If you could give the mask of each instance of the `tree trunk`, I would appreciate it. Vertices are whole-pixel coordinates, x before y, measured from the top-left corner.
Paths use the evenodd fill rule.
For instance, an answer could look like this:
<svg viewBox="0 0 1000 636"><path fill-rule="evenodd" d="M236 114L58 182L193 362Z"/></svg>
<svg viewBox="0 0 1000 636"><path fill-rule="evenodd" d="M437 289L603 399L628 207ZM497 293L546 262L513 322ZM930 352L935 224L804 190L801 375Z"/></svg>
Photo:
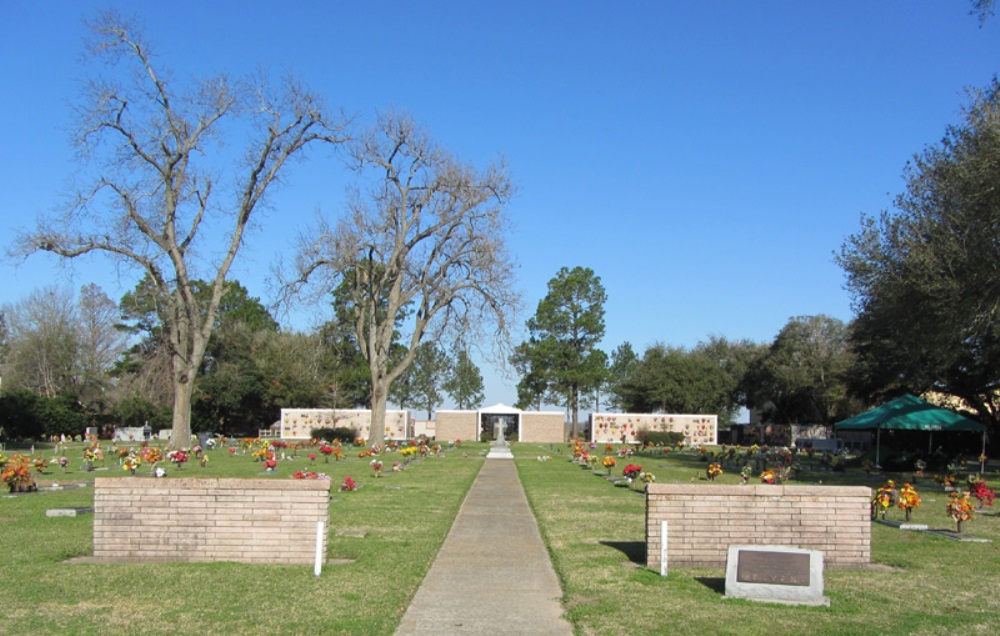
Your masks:
<svg viewBox="0 0 1000 636"><path fill-rule="evenodd" d="M575 387L571 389L572 437L573 440L577 439L578 435L578 423L579 401L579 390Z"/></svg>
<svg viewBox="0 0 1000 636"><path fill-rule="evenodd" d="M174 402L172 424L172 431L170 445L177 449L190 447L191 431L191 409L194 384L192 380L193 375L182 372L175 373L174 384Z"/></svg>
<svg viewBox="0 0 1000 636"><path fill-rule="evenodd" d="M384 377L374 378L372 384L372 393L371 416L369 433L368 446L372 447L377 444L381 446L384 442L387 395L387 384Z"/></svg>

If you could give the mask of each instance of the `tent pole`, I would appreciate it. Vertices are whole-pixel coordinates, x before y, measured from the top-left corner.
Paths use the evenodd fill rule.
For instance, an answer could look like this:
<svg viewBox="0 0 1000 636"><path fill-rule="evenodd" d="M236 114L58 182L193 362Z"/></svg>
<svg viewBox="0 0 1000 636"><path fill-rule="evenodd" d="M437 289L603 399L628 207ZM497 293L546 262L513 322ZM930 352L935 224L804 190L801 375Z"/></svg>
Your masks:
<svg viewBox="0 0 1000 636"><path fill-rule="evenodd" d="M875 465L876 469L881 469L880 462L880 438L881 428L880 426L876 428L877 433L876 454L876 460Z"/></svg>
<svg viewBox="0 0 1000 636"><path fill-rule="evenodd" d="M985 467L986 445L986 440L987 434L985 428L983 432L982 443L982 449L980 458L981 462L980 473L981 475L985 473Z"/></svg>

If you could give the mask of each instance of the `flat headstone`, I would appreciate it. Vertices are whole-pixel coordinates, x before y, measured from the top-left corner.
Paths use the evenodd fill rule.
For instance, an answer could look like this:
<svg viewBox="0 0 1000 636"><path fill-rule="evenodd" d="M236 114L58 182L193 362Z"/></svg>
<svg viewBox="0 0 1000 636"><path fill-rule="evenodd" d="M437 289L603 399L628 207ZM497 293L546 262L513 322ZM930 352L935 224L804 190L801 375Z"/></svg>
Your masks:
<svg viewBox="0 0 1000 636"><path fill-rule="evenodd" d="M822 551L783 546L761 545L729 546L726 573L725 598L740 598L754 601L801 605L829 606L829 597L824 596L823 567Z"/></svg>
<svg viewBox="0 0 1000 636"><path fill-rule="evenodd" d="M978 537L964 533L959 533L955 531L946 529L932 529L924 531L929 534L946 538L952 540L962 542L987 543L993 542L989 539Z"/></svg>
<svg viewBox="0 0 1000 636"><path fill-rule="evenodd" d="M928 530L929 526L925 524L921 524L909 522L903 522L880 520L876 520L877 523L902 530L915 531L924 531Z"/></svg>
<svg viewBox="0 0 1000 636"><path fill-rule="evenodd" d="M355 529L343 529L337 531L336 534L338 536L358 538L363 538L366 536L367 532L363 530Z"/></svg>
<svg viewBox="0 0 1000 636"><path fill-rule="evenodd" d="M80 516L84 514L89 514L94 512L93 507L73 507L69 508L48 509L46 512L46 517L73 517Z"/></svg>

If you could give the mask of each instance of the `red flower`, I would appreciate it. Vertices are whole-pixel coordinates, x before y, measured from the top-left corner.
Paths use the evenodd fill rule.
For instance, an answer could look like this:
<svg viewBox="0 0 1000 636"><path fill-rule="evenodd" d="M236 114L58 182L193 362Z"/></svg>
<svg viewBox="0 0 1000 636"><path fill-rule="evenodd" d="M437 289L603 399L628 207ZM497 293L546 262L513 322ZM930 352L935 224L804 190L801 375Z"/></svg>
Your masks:
<svg viewBox="0 0 1000 636"><path fill-rule="evenodd" d="M628 478L633 479L637 477L642 471L641 466L633 464L627 464L623 470L623 475Z"/></svg>

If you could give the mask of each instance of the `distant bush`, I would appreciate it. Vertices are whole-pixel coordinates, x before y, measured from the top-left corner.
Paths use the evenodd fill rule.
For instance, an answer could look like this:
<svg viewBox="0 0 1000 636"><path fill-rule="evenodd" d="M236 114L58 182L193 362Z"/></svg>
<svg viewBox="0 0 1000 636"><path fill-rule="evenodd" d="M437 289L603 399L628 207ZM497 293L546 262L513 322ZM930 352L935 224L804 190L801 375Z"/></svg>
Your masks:
<svg viewBox="0 0 1000 636"><path fill-rule="evenodd" d="M335 428L317 428L311 429L310 436L315 439L322 439L330 442L338 440L345 444L352 443L357 436L357 430L345 427L337 427Z"/></svg>
<svg viewBox="0 0 1000 636"><path fill-rule="evenodd" d="M637 437L638 441L644 445L649 444L657 446L674 446L679 442L683 442L685 438L684 433L674 432L666 432L650 431L643 429L638 432Z"/></svg>

